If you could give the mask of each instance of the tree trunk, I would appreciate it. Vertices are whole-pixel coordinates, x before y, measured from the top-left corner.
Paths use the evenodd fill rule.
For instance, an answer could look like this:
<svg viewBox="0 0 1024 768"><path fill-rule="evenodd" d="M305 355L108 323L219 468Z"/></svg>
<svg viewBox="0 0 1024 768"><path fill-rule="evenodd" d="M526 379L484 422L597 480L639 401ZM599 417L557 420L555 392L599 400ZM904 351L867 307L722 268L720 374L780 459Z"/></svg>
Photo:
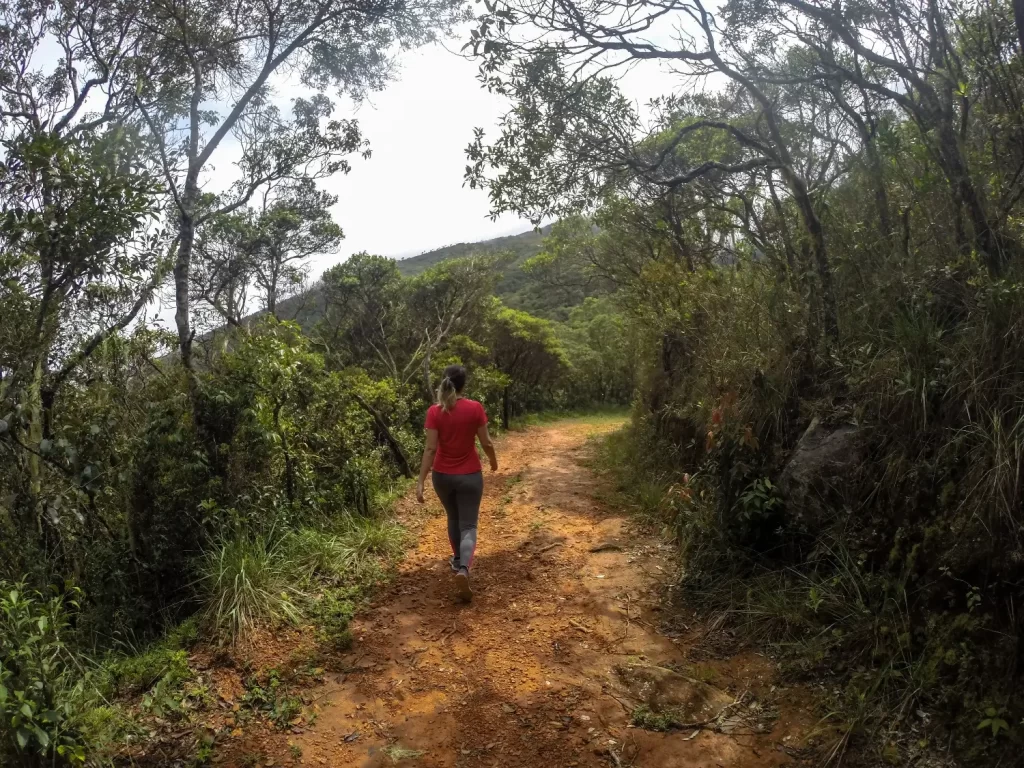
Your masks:
<svg viewBox="0 0 1024 768"><path fill-rule="evenodd" d="M787 264L789 269L790 275L795 276L797 273L795 250L790 234L783 207L776 191L771 170L767 175L767 183L775 211L779 221L779 230L783 241Z"/></svg>
<svg viewBox="0 0 1024 768"><path fill-rule="evenodd" d="M42 495L42 459L36 452L40 451L43 438L42 387L44 375L43 355L39 355L34 363L30 383L26 394L29 423L26 436L29 449L27 460L29 475L29 494L35 523L40 544L43 540L43 523L44 505Z"/></svg>
<svg viewBox="0 0 1024 768"><path fill-rule="evenodd" d="M992 276L1000 276L1004 272L1009 256L1005 249L1006 243L992 227L986 212L984 204L971 178L962 154L958 137L951 123L943 118L939 118L937 136L939 143L939 156L943 163L945 172L950 185L954 203L962 205L970 221L973 232L973 244Z"/></svg>
<svg viewBox="0 0 1024 768"><path fill-rule="evenodd" d="M278 278L276 264L272 269L271 278L268 285L267 296L267 312L277 320L277 312Z"/></svg>
<svg viewBox="0 0 1024 768"><path fill-rule="evenodd" d="M433 402L435 395L432 385L430 368L431 360L431 354L429 349L424 356L423 369L424 382L426 397L428 402Z"/></svg>
<svg viewBox="0 0 1024 768"><path fill-rule="evenodd" d="M503 391L502 408L502 428L507 431L510 425L510 387L506 386Z"/></svg>
<svg viewBox="0 0 1024 768"><path fill-rule="evenodd" d="M191 259L195 236L195 222L190 208L186 207L179 220L179 243L173 272L175 288L175 322L178 335L181 364L188 370L192 370L192 345L193 337L190 322L189 282ZM188 192L182 204L188 206Z"/></svg>
<svg viewBox="0 0 1024 768"><path fill-rule="evenodd" d="M285 463L285 473L286 497L290 504L294 501L294 465L292 457L290 453L287 436L280 423L280 412L284 403L277 403L274 410L273 416L275 428L281 441L283 455Z"/></svg>
<svg viewBox="0 0 1024 768"><path fill-rule="evenodd" d="M1013 8L1016 28L1020 47L1018 53L1019 56L1024 57L1024 0L1013 0Z"/></svg>
<svg viewBox="0 0 1024 768"><path fill-rule="evenodd" d="M386 422L378 411L371 406L358 394L353 393L353 397L360 406L374 419L375 423L385 438L394 459L404 477L411 479L415 477L410 465L399 443L390 430Z"/></svg>
<svg viewBox="0 0 1024 768"><path fill-rule="evenodd" d="M903 211L901 215L902 231L902 253L908 265L911 259L910 252L910 242L911 236L910 223L910 219L912 208L908 205Z"/></svg>
<svg viewBox="0 0 1024 768"><path fill-rule="evenodd" d="M875 141L869 135L863 137L867 160L867 164L874 192L874 197L880 234L887 247L892 245L893 230L882 164Z"/></svg>
<svg viewBox="0 0 1024 768"><path fill-rule="evenodd" d="M814 207L805 183L792 169L783 168L809 237L811 254L818 275L821 295L822 317L825 332L830 341L835 342L839 340L838 310L834 289L832 270L827 253L823 227Z"/></svg>

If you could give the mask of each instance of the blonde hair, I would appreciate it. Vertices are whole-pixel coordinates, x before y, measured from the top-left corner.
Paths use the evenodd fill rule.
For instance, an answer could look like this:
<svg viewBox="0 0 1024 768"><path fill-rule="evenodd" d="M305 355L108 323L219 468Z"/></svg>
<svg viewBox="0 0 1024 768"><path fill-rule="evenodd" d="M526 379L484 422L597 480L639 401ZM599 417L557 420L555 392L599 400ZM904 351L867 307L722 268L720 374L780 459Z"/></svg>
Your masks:
<svg viewBox="0 0 1024 768"><path fill-rule="evenodd" d="M437 392L437 399L438 403L445 412L449 412L454 408L458 398L455 386L450 377L445 376L442 380Z"/></svg>
<svg viewBox="0 0 1024 768"><path fill-rule="evenodd" d="M449 412L455 407L459 395L464 388L467 376L466 369L460 365L451 365L446 368L437 393L437 402L445 412Z"/></svg>

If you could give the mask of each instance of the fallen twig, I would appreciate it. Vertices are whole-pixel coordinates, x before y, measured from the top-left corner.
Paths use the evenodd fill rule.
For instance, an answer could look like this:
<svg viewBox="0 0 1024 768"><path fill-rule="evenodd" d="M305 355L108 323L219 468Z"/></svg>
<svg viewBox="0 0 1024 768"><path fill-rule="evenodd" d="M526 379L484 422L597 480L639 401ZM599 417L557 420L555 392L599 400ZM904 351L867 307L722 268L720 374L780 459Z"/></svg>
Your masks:
<svg viewBox="0 0 1024 768"><path fill-rule="evenodd" d="M581 623L574 619L569 619L569 624L574 628L578 630L587 634L590 634L594 631L592 630Z"/></svg>
<svg viewBox="0 0 1024 768"><path fill-rule="evenodd" d="M439 642L455 632L457 628L457 624L453 622L452 626L444 630L435 638L429 641L433 643Z"/></svg>

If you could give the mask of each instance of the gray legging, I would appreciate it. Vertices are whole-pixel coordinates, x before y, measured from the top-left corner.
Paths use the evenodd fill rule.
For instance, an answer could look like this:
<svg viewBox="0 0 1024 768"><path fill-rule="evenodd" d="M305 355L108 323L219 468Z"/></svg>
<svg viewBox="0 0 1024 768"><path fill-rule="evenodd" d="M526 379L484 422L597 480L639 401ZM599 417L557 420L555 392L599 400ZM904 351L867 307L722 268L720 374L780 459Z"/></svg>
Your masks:
<svg viewBox="0 0 1024 768"><path fill-rule="evenodd" d="M432 476L433 486L447 513L448 534L454 555L456 567L463 567L468 570L471 565L476 545L479 510L483 492L483 481L482 472L467 474L446 474L433 471Z"/></svg>

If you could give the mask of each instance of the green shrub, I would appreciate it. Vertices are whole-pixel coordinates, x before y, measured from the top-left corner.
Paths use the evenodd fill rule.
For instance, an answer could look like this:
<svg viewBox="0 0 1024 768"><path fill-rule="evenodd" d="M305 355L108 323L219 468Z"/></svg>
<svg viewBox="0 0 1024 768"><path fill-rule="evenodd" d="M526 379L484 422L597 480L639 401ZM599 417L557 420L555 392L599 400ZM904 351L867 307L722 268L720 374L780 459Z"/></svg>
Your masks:
<svg viewBox="0 0 1024 768"><path fill-rule="evenodd" d="M28 590L23 583L0 582L0 756L16 764L41 765L53 762L84 763L87 750L81 735L82 716L90 704L88 690L91 682L81 661L67 644L69 633L66 606L75 607L77 596L72 592L66 601L58 597L48 598L37 592Z"/></svg>
<svg viewBox="0 0 1024 768"><path fill-rule="evenodd" d="M298 717L302 714L303 702L299 697L290 693L278 670L272 668L266 674L252 677L245 681L245 692L242 698L242 705L250 711L263 715L279 728L286 728Z"/></svg>
<svg viewBox="0 0 1024 768"><path fill-rule="evenodd" d="M136 655L131 655L115 659L107 665L112 684L119 696L134 696L148 691L159 682L176 688L192 676L188 661L188 653L183 650L175 650L173 643L164 641Z"/></svg>

